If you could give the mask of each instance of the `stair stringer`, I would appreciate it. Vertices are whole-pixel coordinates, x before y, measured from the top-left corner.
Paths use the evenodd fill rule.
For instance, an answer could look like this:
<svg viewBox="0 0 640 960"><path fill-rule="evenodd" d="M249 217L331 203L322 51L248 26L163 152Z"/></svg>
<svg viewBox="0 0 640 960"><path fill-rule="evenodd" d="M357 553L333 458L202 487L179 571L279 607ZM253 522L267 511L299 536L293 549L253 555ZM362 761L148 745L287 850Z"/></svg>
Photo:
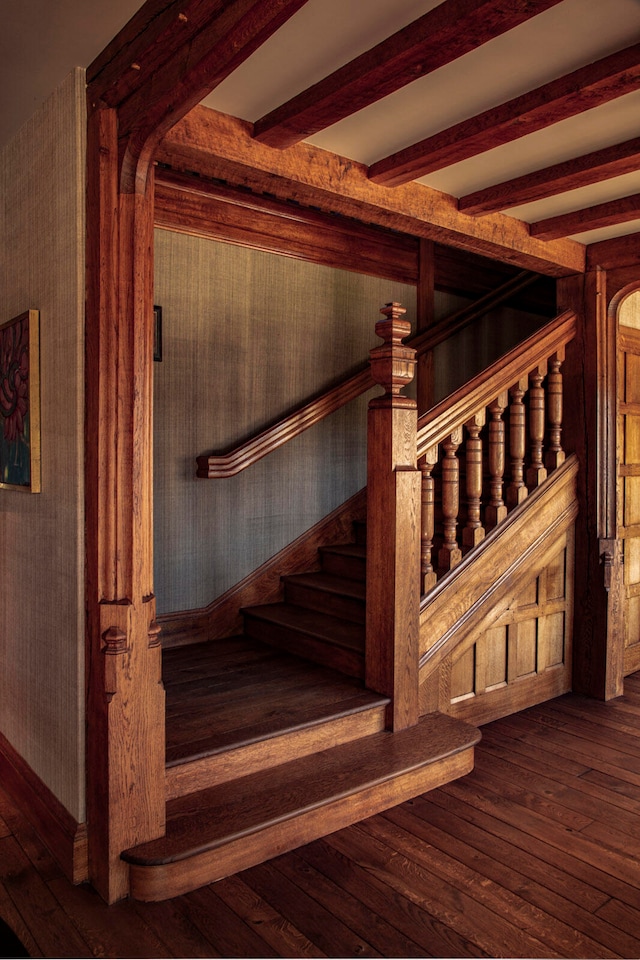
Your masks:
<svg viewBox="0 0 640 960"><path fill-rule="evenodd" d="M428 713L438 705L438 672L452 655L461 656L505 613L526 584L541 574L557 552L562 539L573 526L578 512L577 485L578 459L572 455L498 527L423 599L420 617L420 662L419 673L421 714Z"/></svg>

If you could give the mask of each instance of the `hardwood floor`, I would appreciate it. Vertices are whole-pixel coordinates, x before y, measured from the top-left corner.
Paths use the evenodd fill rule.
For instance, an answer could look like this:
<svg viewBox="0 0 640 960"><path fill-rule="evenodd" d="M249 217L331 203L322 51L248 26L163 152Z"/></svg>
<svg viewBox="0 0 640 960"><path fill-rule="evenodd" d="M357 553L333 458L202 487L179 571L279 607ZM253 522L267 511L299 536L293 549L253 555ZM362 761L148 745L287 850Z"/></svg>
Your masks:
<svg viewBox="0 0 640 960"><path fill-rule="evenodd" d="M125 901L108 908L88 886L70 886L20 814L0 790L0 912L34 957L412 957L640 957L640 673L626 680L624 697L604 704L569 695L485 726L472 775L324 839L185 896L154 905Z"/></svg>

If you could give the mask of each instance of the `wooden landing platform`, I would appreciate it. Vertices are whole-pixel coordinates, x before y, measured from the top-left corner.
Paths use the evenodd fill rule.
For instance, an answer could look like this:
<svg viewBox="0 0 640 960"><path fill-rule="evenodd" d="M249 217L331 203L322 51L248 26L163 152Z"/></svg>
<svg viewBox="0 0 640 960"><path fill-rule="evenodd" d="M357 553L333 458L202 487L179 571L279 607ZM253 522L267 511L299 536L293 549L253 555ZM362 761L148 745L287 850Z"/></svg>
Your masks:
<svg viewBox="0 0 640 960"><path fill-rule="evenodd" d="M378 733L171 801L167 806L167 836L127 851L122 857L130 863L131 895L139 900L159 900L179 895L306 843L464 775L473 768L473 749L480 737L478 730L444 715L436 714L424 718L418 725L400 733Z"/></svg>

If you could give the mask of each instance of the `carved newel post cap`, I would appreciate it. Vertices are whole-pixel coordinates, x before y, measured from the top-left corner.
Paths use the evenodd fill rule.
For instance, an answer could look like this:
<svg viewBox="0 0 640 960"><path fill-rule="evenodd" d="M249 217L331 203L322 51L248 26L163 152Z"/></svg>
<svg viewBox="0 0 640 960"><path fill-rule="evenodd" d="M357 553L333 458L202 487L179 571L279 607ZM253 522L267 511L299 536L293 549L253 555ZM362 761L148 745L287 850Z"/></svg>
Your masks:
<svg viewBox="0 0 640 960"><path fill-rule="evenodd" d="M415 401L400 395L400 391L413 380L416 362L416 349L402 345L402 341L411 331L411 324L402 318L406 311L399 303L391 302L380 310L384 317L376 323L376 334L384 341L382 345L372 349L370 353L371 374L374 381L382 386L385 391L384 397L374 399L371 404L379 405L381 401L393 400L396 406L415 406Z"/></svg>

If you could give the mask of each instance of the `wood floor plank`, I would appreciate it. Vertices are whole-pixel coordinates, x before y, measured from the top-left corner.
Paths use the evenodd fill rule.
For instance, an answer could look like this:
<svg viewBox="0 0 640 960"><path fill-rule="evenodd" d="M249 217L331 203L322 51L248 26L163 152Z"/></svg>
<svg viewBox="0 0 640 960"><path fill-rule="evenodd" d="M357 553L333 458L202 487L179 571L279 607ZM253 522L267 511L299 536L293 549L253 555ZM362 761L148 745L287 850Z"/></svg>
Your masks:
<svg viewBox="0 0 640 960"><path fill-rule="evenodd" d="M524 835L528 835L531 841L556 851L555 859L560 860L568 871L570 867L594 886L633 906L637 903L640 884L640 865L631 857L601 848L597 843L578 832L555 826L552 821L518 805L501 802L500 796L485 789L474 783L472 789L467 784L462 792L454 782L441 788L444 795L461 798L478 809L490 813L515 827Z"/></svg>
<svg viewBox="0 0 640 960"><path fill-rule="evenodd" d="M504 950L511 957L543 956L560 956L534 937L530 937L501 917L458 890L453 891L446 885L433 882L433 877L410 858L397 852L369 835L358 825L345 832L331 835L328 841L367 869L373 875L380 876L399 893L419 904L443 922L453 927L459 935L466 938L493 957Z"/></svg>
<svg viewBox="0 0 640 960"><path fill-rule="evenodd" d="M171 945L169 937L160 937L139 914L133 902L123 901L109 907L87 884L71 886L64 878L50 882L49 888L60 906L90 949L88 956L106 956L114 958L154 958L180 956ZM64 956L84 956L85 954L68 953ZM170 928L167 921L167 935Z"/></svg>
<svg viewBox="0 0 640 960"><path fill-rule="evenodd" d="M23 945L29 957L43 957L44 954L37 944L27 924L13 902L4 884L0 882L0 917L10 928Z"/></svg>
<svg viewBox="0 0 640 960"><path fill-rule="evenodd" d="M401 823L391 810L389 817L383 814L364 822L360 827L411 859L432 874L435 883L448 885L465 893L497 914L506 918L519 929L542 941L561 956L616 956L594 940L580 935L573 925L560 921L506 885L502 876L495 879L488 877L447 850L434 846L426 837L426 831L416 828L416 820L406 819Z"/></svg>
<svg viewBox="0 0 640 960"><path fill-rule="evenodd" d="M277 952L260 935L260 928L243 923L235 912L216 894L216 885L212 884L187 894L181 898L181 906L189 920L210 941L218 955L222 957L251 957L264 958L277 956Z"/></svg>
<svg viewBox="0 0 640 960"><path fill-rule="evenodd" d="M384 919L399 930L401 935L415 941L420 945L425 957L488 957L487 953L461 936L452 928L391 887L379 876L373 875L357 862L331 844L329 838L309 844L298 850L297 854L343 889L357 897L371 913Z"/></svg>
<svg viewBox="0 0 640 960"><path fill-rule="evenodd" d="M559 922L558 930L560 939L567 933L566 955L576 957L631 956L636 946L635 939L596 915L596 910L610 901L607 897L580 885L588 894L580 899L580 890L575 880L529 854L502 841L429 802L427 798L421 798L380 815L476 870L480 874L511 891ZM541 938L548 936L550 928L548 919L542 926ZM564 895L572 892L572 899Z"/></svg>
<svg viewBox="0 0 640 960"><path fill-rule="evenodd" d="M45 957L87 957L91 955L89 946L57 901L41 876L24 852L15 838L11 836L0 840L0 880L4 885L16 909L31 932L39 950Z"/></svg>
<svg viewBox="0 0 640 960"><path fill-rule="evenodd" d="M244 882L240 874L220 880L215 887L216 893L227 905L233 909L244 923L258 927L262 938L273 948L277 956L307 958L323 958L328 956L307 937Z"/></svg>
<svg viewBox="0 0 640 960"><path fill-rule="evenodd" d="M401 935L398 930L382 918L372 913L354 896L340 888L322 873L294 852L287 856L278 858L272 862L273 866L293 883L298 886L367 943L383 957L421 957L425 954L419 944Z"/></svg>
<svg viewBox="0 0 640 960"><path fill-rule="evenodd" d="M305 892L277 871L273 863L265 863L243 872L242 877L247 884L314 942L329 956L335 956L337 950L344 950L344 956L353 957L378 957L383 956Z"/></svg>

